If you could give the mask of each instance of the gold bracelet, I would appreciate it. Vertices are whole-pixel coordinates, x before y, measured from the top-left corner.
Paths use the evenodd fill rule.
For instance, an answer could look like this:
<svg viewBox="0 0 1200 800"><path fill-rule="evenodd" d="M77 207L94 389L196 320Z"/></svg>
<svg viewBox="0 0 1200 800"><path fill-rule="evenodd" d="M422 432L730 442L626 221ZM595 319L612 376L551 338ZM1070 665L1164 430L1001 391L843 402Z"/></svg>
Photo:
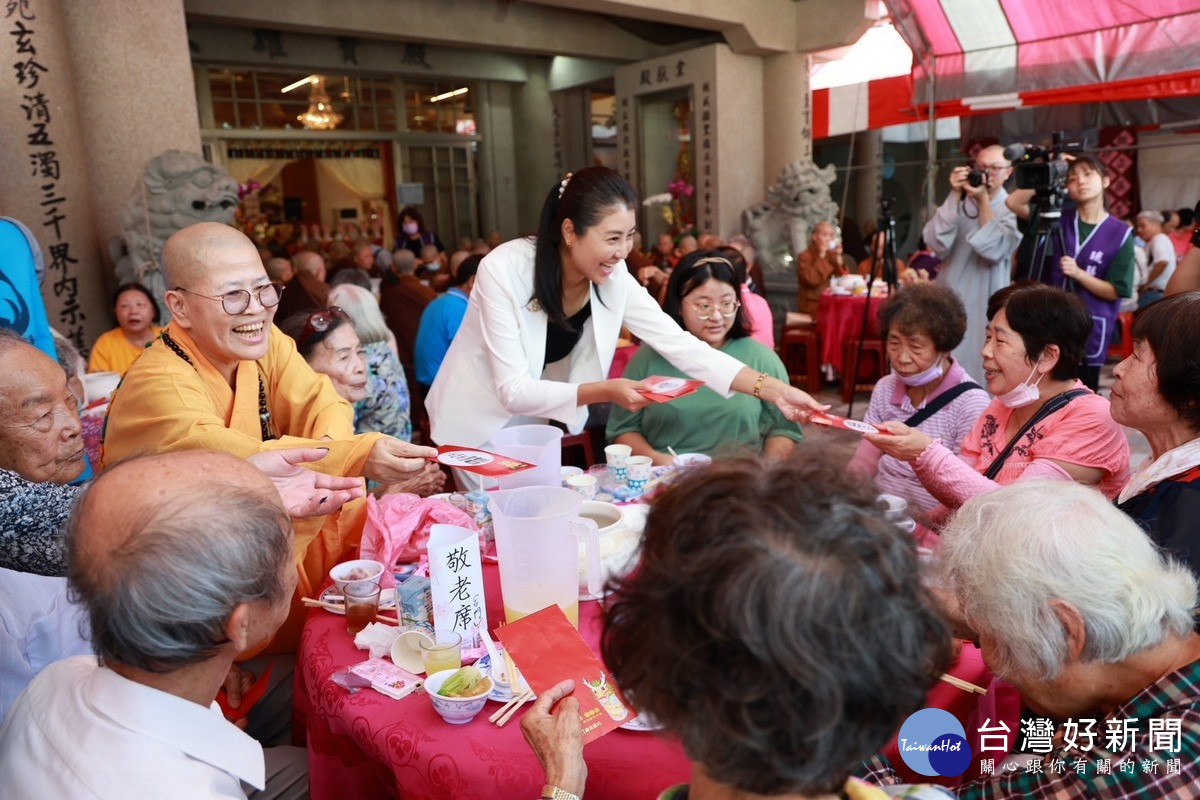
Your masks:
<svg viewBox="0 0 1200 800"><path fill-rule="evenodd" d="M761 391L765 381L768 376L766 372L760 372L756 381L753 393L753 397L761 399Z"/></svg>

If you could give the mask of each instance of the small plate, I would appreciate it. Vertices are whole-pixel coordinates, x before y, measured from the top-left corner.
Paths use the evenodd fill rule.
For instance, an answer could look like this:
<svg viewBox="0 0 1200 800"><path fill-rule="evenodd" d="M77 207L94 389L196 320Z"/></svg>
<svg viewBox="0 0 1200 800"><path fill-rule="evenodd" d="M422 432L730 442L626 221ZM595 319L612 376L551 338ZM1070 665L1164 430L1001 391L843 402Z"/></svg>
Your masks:
<svg viewBox="0 0 1200 800"><path fill-rule="evenodd" d="M638 732L649 732L661 730L665 727L658 720L651 716L646 712L639 712L638 716L632 720L619 726L621 729Z"/></svg>
<svg viewBox="0 0 1200 800"><path fill-rule="evenodd" d="M505 703L515 698L509 686L499 684L492 675L490 654L485 654L474 665L491 678L493 687L487 698L498 702ZM528 684L522 676L520 688L524 691L529 689Z"/></svg>
<svg viewBox="0 0 1200 800"><path fill-rule="evenodd" d="M395 589L381 589L379 608L381 610L394 610L396 607L396 602ZM337 585L331 585L323 591L318 599L323 602L331 602L327 598L332 596L341 597ZM344 615L344 610L328 609L322 609L337 615Z"/></svg>

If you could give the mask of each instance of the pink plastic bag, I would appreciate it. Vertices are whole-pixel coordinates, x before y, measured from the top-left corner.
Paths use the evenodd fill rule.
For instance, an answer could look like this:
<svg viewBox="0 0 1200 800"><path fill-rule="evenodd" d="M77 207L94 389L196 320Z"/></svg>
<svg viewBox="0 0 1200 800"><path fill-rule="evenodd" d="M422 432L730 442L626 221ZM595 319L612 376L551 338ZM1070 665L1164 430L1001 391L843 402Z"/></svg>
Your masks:
<svg viewBox="0 0 1200 800"><path fill-rule="evenodd" d="M379 583L384 589L394 585L393 569L397 563L415 563L426 553L431 525L436 524L450 524L477 531L476 523L468 514L443 500L424 498L409 493L393 493L378 499L372 496L367 499L367 518L360 543L359 558L378 560L387 567Z"/></svg>

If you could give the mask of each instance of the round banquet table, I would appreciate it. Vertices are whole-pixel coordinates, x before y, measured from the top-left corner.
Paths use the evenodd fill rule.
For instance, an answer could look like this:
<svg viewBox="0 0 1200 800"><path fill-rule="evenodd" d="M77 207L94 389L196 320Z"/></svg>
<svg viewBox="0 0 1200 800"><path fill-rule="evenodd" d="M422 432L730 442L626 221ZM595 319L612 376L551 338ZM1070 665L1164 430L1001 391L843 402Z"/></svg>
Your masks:
<svg viewBox="0 0 1200 800"><path fill-rule="evenodd" d="M838 295L826 289L820 296L816 324L820 345L822 366L831 369L840 374L843 369L843 341L861 338L863 315L868 303L867 295ZM867 324L867 339L879 338L878 311L882 302L886 301L886 296L870 297Z"/></svg>
<svg viewBox="0 0 1200 800"><path fill-rule="evenodd" d="M501 704L490 701L475 719L463 726L448 725L435 712L423 691L396 701L367 688L351 695L328 678L335 669L367 659L367 652L356 649L341 616L313 608L306 619L297 659L295 702L299 713L306 718L311 797L315 800L394 797L475 800L498 798L521 800L539 797L545 773L522 738L519 725L521 710L501 729L486 720ZM616 730L584 746L588 769L587 800L654 798L666 788L689 780L690 765L677 742L654 733ZM483 570L487 614L492 630L503 620L497 565L485 562ZM597 654L600 631L598 602L580 602L580 633Z"/></svg>

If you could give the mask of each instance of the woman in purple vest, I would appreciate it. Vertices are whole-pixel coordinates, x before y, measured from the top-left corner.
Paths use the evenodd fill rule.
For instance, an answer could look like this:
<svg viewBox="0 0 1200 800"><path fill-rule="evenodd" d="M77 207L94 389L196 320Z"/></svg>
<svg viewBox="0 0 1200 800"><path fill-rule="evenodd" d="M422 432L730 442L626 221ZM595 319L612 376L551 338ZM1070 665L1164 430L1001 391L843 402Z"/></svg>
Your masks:
<svg viewBox="0 0 1200 800"><path fill-rule="evenodd" d="M1076 293L1082 298L1093 321L1093 327L1078 376L1093 392L1098 389L1100 367L1104 364L1116 324L1121 299L1132 296L1134 280L1134 249L1132 232L1127 224L1107 213L1103 196L1110 182L1100 161L1081 155L1072 161L1066 177L1067 194L1076 207L1064 209L1060 222L1061 237L1051 236L1044 265L1032 265L1030 277L1052 286ZM1028 202L1032 193L1019 191L1011 197L1013 210L1021 217L1028 218Z"/></svg>

